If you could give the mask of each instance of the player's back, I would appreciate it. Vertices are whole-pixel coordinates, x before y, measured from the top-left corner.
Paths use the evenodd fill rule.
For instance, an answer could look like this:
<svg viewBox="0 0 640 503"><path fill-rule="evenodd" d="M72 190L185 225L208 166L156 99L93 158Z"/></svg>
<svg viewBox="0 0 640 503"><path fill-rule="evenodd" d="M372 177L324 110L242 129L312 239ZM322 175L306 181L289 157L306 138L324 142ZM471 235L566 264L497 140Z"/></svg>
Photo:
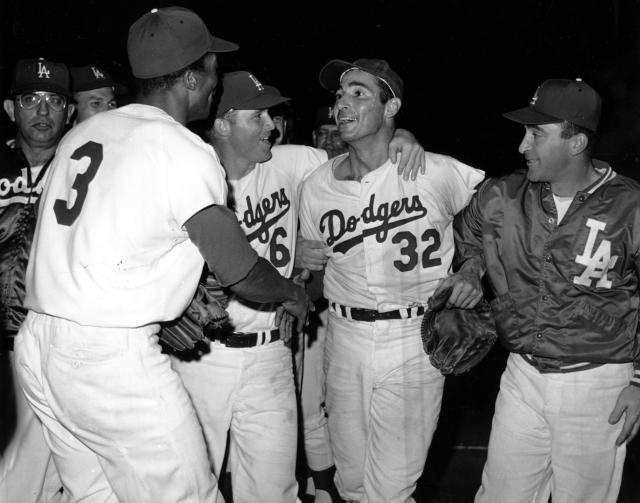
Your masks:
<svg viewBox="0 0 640 503"><path fill-rule="evenodd" d="M70 131L59 145L40 204L40 213L27 274L27 308L86 324L101 326L137 326L177 316L192 294L202 266L202 258L197 249L189 240L182 224L203 207L224 202L226 191L223 172L210 147L160 109L144 105L130 105L120 109L98 115Z"/></svg>

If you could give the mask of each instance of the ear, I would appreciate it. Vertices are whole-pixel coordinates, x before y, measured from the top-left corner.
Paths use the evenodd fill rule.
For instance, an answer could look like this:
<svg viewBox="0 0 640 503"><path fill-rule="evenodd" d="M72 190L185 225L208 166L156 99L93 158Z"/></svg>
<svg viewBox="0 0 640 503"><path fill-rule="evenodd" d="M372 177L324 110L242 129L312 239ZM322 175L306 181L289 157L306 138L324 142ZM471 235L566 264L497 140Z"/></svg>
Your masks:
<svg viewBox="0 0 640 503"><path fill-rule="evenodd" d="M399 111L401 107L401 100L398 98L391 98L385 105L385 115L387 118L391 118L395 116Z"/></svg>
<svg viewBox="0 0 640 503"><path fill-rule="evenodd" d="M314 146L317 146L317 135L316 130L313 130L312 133L312 142Z"/></svg>
<svg viewBox="0 0 640 503"><path fill-rule="evenodd" d="M583 133L578 133L571 138L569 146L570 148L570 153L575 156L583 153L587 149L588 145L588 140L587 136Z"/></svg>
<svg viewBox="0 0 640 503"><path fill-rule="evenodd" d="M193 91L197 88L198 82L198 78L195 72L191 70L187 70L183 75L183 81L186 88Z"/></svg>
<svg viewBox="0 0 640 503"><path fill-rule="evenodd" d="M213 124L212 131L213 134L218 137L225 137L229 136L231 130L231 126L230 122L226 119L222 118L216 118Z"/></svg>
<svg viewBox="0 0 640 503"><path fill-rule="evenodd" d="M67 112L66 125L70 124L76 110L76 105L71 103L67 105Z"/></svg>
<svg viewBox="0 0 640 503"><path fill-rule="evenodd" d="M11 99L5 99L3 103L3 106L5 111L9 117L12 122L15 122L15 104L13 100Z"/></svg>

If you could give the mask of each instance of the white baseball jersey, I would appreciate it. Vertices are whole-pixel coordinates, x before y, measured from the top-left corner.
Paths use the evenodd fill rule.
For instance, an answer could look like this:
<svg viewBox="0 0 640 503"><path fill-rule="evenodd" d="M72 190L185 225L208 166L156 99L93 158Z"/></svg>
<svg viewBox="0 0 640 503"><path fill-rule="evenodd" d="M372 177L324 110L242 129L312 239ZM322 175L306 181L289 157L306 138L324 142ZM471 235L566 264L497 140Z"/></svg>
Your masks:
<svg viewBox="0 0 640 503"><path fill-rule="evenodd" d="M334 169L348 154L330 160L309 176L303 185L301 198L300 227L304 238L324 241L331 251L324 278L324 295L330 300L346 306L374 309L382 311L425 304L442 278L448 275L454 251L453 233L451 225L454 215L466 205L474 192L474 188L484 177L484 173L447 156L425 153L426 174L407 181L397 175L396 165L388 161L362 178L361 182L337 180L334 175Z"/></svg>
<svg viewBox="0 0 640 503"><path fill-rule="evenodd" d="M229 181L233 189L236 215L251 245L260 256L270 261L284 277L290 277L293 271L298 220L299 191L303 178L327 160L327 155L324 150L295 145L285 145L272 148L273 156L268 162L257 164L253 170L241 179ZM236 332L252 332L274 329L275 305L256 305L243 300L232 299L227 309L231 322Z"/></svg>
<svg viewBox="0 0 640 503"><path fill-rule="evenodd" d="M176 318L186 308L194 293L204 262L196 246L189 239L183 224L193 215L205 207L226 202L225 174L212 148L162 110L148 105L132 104L97 116L73 128L60 143L40 202L40 214L27 272L27 294L25 304L31 310L71 320L84 325L108 327L134 327Z"/></svg>

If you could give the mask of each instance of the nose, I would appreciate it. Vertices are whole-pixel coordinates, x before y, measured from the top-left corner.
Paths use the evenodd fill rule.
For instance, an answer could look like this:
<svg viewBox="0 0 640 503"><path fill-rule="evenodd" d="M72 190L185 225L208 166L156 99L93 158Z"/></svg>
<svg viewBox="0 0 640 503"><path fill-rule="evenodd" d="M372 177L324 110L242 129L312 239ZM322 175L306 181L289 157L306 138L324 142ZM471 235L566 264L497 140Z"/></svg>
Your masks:
<svg viewBox="0 0 640 503"><path fill-rule="evenodd" d="M531 142L532 136L533 136L531 132L527 130L525 133L523 138L520 143L518 150L520 154L524 154L525 152L531 148Z"/></svg>
<svg viewBox="0 0 640 503"><path fill-rule="evenodd" d="M43 95L38 105L37 110L38 115L48 115L49 113L49 106L47 101Z"/></svg>
<svg viewBox="0 0 640 503"><path fill-rule="evenodd" d="M275 130L275 125L271 117L268 113L266 114L265 115L264 124L266 131L271 132L274 128Z"/></svg>

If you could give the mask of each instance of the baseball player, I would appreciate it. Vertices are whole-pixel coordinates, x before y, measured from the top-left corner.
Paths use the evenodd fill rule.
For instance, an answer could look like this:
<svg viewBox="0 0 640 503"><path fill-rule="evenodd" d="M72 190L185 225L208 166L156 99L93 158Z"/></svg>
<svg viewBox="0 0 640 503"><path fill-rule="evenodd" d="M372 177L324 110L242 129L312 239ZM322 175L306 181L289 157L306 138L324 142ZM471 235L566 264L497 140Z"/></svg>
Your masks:
<svg viewBox="0 0 640 503"><path fill-rule="evenodd" d="M15 430L0 459L0 501L32 503L58 501L60 496L61 483L51 459L51 454L43 436L42 427L18 386L14 350L14 339L27 312L23 306L25 294L25 273L36 220L36 208L53 155L74 110L71 100L68 68L63 64L41 58L19 60L14 70L11 83L11 98L4 101L4 109L17 128L16 138L7 145L0 145L0 226L3 230L0 234L0 332L1 352L8 353L13 385L12 398L15 403Z"/></svg>
<svg viewBox="0 0 640 503"><path fill-rule="evenodd" d="M290 336L276 326L276 305L249 303L232 295L227 308L230 324L224 329L205 329L211 345L195 359L173 355L173 365L182 378L192 399L205 433L213 472L219 477L224 458L227 433L230 432L229 466L232 477L233 499L238 503L252 501L284 503L297 501L298 488L295 476L297 446L297 410L291 351L286 344ZM274 126L268 109L289 101L276 88L264 85L252 74L246 71L226 73L223 80L223 91L209 137L227 174L235 213L252 247L286 278L293 274L298 218L298 195L302 179L327 159L325 151L299 145L286 145L271 149L270 136Z"/></svg>
<svg viewBox="0 0 640 503"><path fill-rule="evenodd" d="M513 502L548 501L546 486L550 477L553 502L614 503L618 497L627 443L636 435L640 422L640 379L638 322L640 250L640 186L636 182L615 173L609 164L591 158L592 141L600 118L601 102L598 92L579 79L550 79L540 84L528 107L505 114L506 118L524 125L525 131L519 150L525 157L527 168L486 182L454 223L463 271L477 280L485 269L496 296L492 303L498 334L510 353L496 402L487 458L476 502Z"/></svg>
<svg viewBox="0 0 640 503"><path fill-rule="evenodd" d="M224 207L227 195L224 173L211 147L184 126L188 121L207 117L217 81L215 53L236 50L236 45L212 36L198 15L184 8L153 9L130 26L127 50L138 88L137 103L100 114L70 130L59 146L44 188L26 277L28 314L15 341L19 378L28 400L42 423L68 498L73 500L145 502L214 501L218 489L215 477L211 474L200 427L185 388L158 344L159 322L176 318L192 299L205 259L220 282L254 301L277 301L303 322L309 302L303 290L284 278L250 248L232 213Z"/></svg>
<svg viewBox="0 0 640 503"><path fill-rule="evenodd" d="M128 91L126 87L113 81L108 72L102 68L96 65L85 65L87 66L73 67L70 68L72 86L73 98L75 102L77 114L75 118L75 123L81 122L98 113L116 108L118 106L116 96L124 94Z"/></svg>
<svg viewBox="0 0 640 503"><path fill-rule="evenodd" d="M413 502L411 495L422 472L440 408L444 377L431 365L421 346L420 327L424 306L440 281L448 275L453 254L452 217L468 202L484 173L447 156L425 153L426 174L411 183L396 175L396 167L384 154L395 125L394 118L401 106L403 80L381 59L360 59L353 63L333 59L320 71L320 83L328 90L336 92L334 111L342 139L349 145L348 153L338 156L314 171L304 182L301 195L300 224L303 238L323 241L331 250L324 275L324 294L330 303L324 363L329 432L336 465L336 483L341 496L350 501Z"/></svg>

